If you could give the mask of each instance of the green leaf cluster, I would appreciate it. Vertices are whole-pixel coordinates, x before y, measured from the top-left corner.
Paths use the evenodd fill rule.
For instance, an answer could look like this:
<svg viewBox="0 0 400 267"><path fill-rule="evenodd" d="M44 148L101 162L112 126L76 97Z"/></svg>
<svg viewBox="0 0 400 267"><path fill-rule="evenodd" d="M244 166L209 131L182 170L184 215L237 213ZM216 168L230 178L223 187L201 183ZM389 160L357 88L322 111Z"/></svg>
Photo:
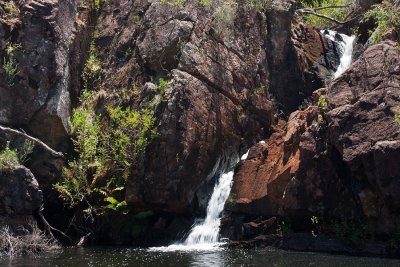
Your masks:
<svg viewBox="0 0 400 267"><path fill-rule="evenodd" d="M0 169L6 168L10 168L21 164L27 161L34 148L34 144L32 141L26 140L25 140L22 146L18 149L12 149L10 148L10 144L8 141L4 149L0 151Z"/></svg>
<svg viewBox="0 0 400 267"><path fill-rule="evenodd" d="M219 3L219 4L216 8L213 15L214 20L213 21L213 26L217 34L222 37L228 37L232 35L234 28L234 21L236 17L238 7L236 2L233 0L226 0L228 1L223 1Z"/></svg>
<svg viewBox="0 0 400 267"><path fill-rule="evenodd" d="M15 150L10 149L9 144L9 142L8 141L4 150L0 151L0 169L8 168L11 167L15 166L19 164L19 162L17 154Z"/></svg>
<svg viewBox="0 0 400 267"><path fill-rule="evenodd" d="M125 184L132 170L143 154L148 144L157 134L155 125L156 121L152 111L145 109L137 111L127 107L108 105L103 115L95 113L95 94L84 90L80 107L74 110L71 121L71 128L76 155L69 161L68 166L64 169L60 182L55 185L61 196L71 207L84 203L94 211L103 210L124 211L126 207L124 199Z"/></svg>
<svg viewBox="0 0 400 267"><path fill-rule="evenodd" d="M11 0L7 2L4 1L2 9L4 10L5 15L7 19L11 20L17 18L19 14L19 10L16 4L13 0Z"/></svg>
<svg viewBox="0 0 400 267"><path fill-rule="evenodd" d="M16 58L16 53L20 46L19 44L9 43L8 42L6 49L6 55L3 60L3 69L9 85L12 85L18 72L18 64Z"/></svg>
<svg viewBox="0 0 400 267"><path fill-rule="evenodd" d="M96 52L96 48L94 42L95 41L92 41L89 48L88 56L82 75L84 88L87 90L90 88L93 88L96 83L100 80L101 75L103 71L100 60L97 55Z"/></svg>
<svg viewBox="0 0 400 267"><path fill-rule="evenodd" d="M96 11L98 12L101 10L102 2L104 1L100 0L93 0L93 5Z"/></svg>
<svg viewBox="0 0 400 267"><path fill-rule="evenodd" d="M371 45L377 44L381 41L383 34L392 30L400 29L400 10L393 5L389 0L383 0L382 3L374 5L372 9L366 12L364 15L363 21L371 19L375 21L376 25L375 29L370 32L370 38L369 40Z"/></svg>
<svg viewBox="0 0 400 267"><path fill-rule="evenodd" d="M184 5L186 1L187 0L160 0L160 3L166 5L172 6L176 6L180 7Z"/></svg>
<svg viewBox="0 0 400 267"><path fill-rule="evenodd" d="M318 100L318 104L319 110L321 114L326 114L328 110L327 101L326 102L326 97L322 96L320 96Z"/></svg>
<svg viewBox="0 0 400 267"><path fill-rule="evenodd" d="M304 8L311 8L309 9L318 8L332 6L344 6L348 5L348 8L330 8L318 10L318 13L342 21L347 17L351 10L351 7L354 1L355 0L301 0L300 2ZM325 29L333 27L333 22L324 18L310 14L308 15L304 15L303 17L306 23L320 29Z"/></svg>

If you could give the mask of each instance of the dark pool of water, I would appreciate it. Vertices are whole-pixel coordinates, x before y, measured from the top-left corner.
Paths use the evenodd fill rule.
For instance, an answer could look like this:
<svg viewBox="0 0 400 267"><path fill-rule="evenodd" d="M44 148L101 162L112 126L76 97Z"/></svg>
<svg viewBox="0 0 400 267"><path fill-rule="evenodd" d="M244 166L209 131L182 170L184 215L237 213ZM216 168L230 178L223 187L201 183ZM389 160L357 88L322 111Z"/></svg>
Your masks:
<svg viewBox="0 0 400 267"><path fill-rule="evenodd" d="M38 257L16 257L12 259L0 258L0 266L35 266L46 267L69 266L73 267L94 266L107 267L138 266L153 267L210 266L250 266L283 267L287 266L294 267L301 267L305 266L314 267L359 267L400 266L400 260L339 256L314 253L303 253L279 251L255 250L242 250L224 249L212 251L193 251L151 252L145 249L98 247L86 248L64 249L62 253L42 256Z"/></svg>

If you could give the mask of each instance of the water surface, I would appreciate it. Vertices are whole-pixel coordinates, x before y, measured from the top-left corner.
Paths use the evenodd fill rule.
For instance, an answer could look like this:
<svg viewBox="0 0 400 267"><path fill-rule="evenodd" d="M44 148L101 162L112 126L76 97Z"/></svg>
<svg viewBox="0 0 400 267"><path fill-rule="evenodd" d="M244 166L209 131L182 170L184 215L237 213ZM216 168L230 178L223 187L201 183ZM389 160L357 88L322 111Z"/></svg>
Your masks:
<svg viewBox="0 0 400 267"><path fill-rule="evenodd" d="M216 266L249 266L272 267L301 267L305 266L310 267L369 267L400 266L400 260L352 257L329 255L314 253L302 253L279 251L226 249L206 250L172 251L168 252L152 251L145 249L122 248L108 247L91 247L89 248L83 248L65 249L62 253L37 257L16 257L12 260L6 259L0 259L0 266L16 266L59 267L63 266L80 267L87 266L92 267L109 267L136 266L153 267Z"/></svg>

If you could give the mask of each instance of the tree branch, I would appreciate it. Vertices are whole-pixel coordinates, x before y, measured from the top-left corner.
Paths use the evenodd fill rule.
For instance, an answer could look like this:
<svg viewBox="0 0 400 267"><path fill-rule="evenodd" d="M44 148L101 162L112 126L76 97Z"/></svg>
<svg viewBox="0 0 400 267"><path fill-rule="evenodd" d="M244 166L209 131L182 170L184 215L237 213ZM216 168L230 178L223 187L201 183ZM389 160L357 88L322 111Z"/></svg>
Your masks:
<svg viewBox="0 0 400 267"><path fill-rule="evenodd" d="M74 241L63 232L53 227L48 223L43 214L44 207L42 205L38 212L39 217L40 217L48 233L55 241L56 239L53 234L52 231L54 231L60 234L68 240L72 244L74 244Z"/></svg>
<svg viewBox="0 0 400 267"><path fill-rule="evenodd" d="M7 127L0 125L0 131L17 135L21 136L35 143L48 152L53 156L59 158L64 158L64 155L60 152L58 152L49 147L49 146L40 140L25 133L21 131Z"/></svg>
<svg viewBox="0 0 400 267"><path fill-rule="evenodd" d="M314 11L327 9L340 8L346 8L350 6L351 5L342 5L336 6L332 5L330 6L318 7L310 9Z"/></svg>
<svg viewBox="0 0 400 267"><path fill-rule="evenodd" d="M314 11L314 9L299 9L295 11L298 12L305 14L312 15L326 19L341 25L346 24L354 20L354 19L358 17L355 17L345 21L341 21L326 15L321 14Z"/></svg>

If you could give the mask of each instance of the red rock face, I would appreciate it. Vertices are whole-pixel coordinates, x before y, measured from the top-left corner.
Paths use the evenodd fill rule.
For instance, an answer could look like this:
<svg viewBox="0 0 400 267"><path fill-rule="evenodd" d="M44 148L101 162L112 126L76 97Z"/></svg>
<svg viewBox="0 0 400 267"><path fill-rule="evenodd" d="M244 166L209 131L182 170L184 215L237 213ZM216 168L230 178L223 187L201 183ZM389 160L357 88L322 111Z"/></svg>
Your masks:
<svg viewBox="0 0 400 267"><path fill-rule="evenodd" d="M294 178L300 167L300 153L299 148L301 136L312 123L316 121L318 117L318 113L316 107L311 107L306 110L293 113L290 117L287 123L282 121L274 128L275 132L270 137L265 144L257 144L251 148L247 160L240 163L236 170L233 187L231 192L232 198L235 200L227 205L227 209L236 212L257 215L273 216L279 213L288 183Z"/></svg>
<svg viewBox="0 0 400 267"><path fill-rule="evenodd" d="M393 42L387 41L370 48L348 70L329 85L327 92L327 97L329 112L323 116L319 115L317 107L311 107L303 111L297 111L289 117L286 128L277 128L265 145L257 145L251 148L249 158L238 167L232 192L235 201L227 206L229 210L246 214L271 216L278 215L286 217L299 224L309 221L312 215L330 218L355 218L366 217L375 227L376 234L388 234L395 231L397 215L400 209L399 193L400 189L400 170L397 161L399 155L400 127L394 120L395 113L400 104L400 50ZM327 122L320 122L323 117Z"/></svg>

